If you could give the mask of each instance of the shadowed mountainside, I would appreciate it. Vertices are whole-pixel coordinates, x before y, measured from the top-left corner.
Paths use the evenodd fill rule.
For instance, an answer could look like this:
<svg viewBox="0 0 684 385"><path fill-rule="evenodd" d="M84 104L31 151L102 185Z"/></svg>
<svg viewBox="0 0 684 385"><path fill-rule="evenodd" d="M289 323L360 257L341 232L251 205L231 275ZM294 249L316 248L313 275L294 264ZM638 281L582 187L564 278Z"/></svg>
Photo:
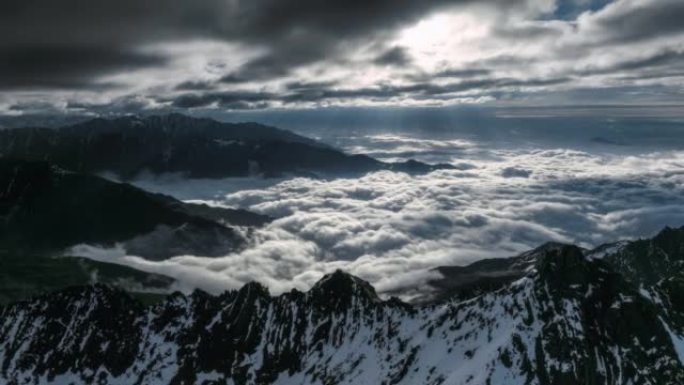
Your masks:
<svg viewBox="0 0 684 385"><path fill-rule="evenodd" d="M217 255L243 247L247 242L240 233L230 226L233 221L240 224L264 224L268 218L241 210L213 209L206 206L190 205L161 194L153 194L127 184L112 182L96 176L69 172L53 166L46 162L33 162L0 158L0 238L0 250L57 251L79 243L108 245L166 231L175 235L165 243L156 241L154 255L148 256L157 259L183 252L194 252L206 255Z"/></svg>
<svg viewBox="0 0 684 385"><path fill-rule="evenodd" d="M589 259L602 259L615 270L630 280L640 285L651 285L671 274L684 271L684 227L676 228L666 227L653 238L631 241L623 241L601 245L591 250L581 249ZM444 266L434 269L443 276L429 283L435 290L434 297L425 300L445 300L453 297L468 298L483 292L499 288L524 276L532 269L537 258L548 251L557 250L569 245L551 242L511 258L498 258L481 260L465 266Z"/></svg>
<svg viewBox="0 0 684 385"><path fill-rule="evenodd" d="M155 174L179 173L191 178L217 178L259 175L264 176L277 176L288 173L297 174L309 174L362 173L384 169L415 173L423 173L452 166L446 164L430 165L411 160L399 163L384 163L364 155L349 155L314 140L283 130L254 123L226 123L204 118L194 118L178 114L160 116L139 117L123 117L115 119L95 119L57 129L43 128L23 128L0 130L0 154L9 157L50 161L68 170L90 173L111 172L124 181L144 172Z"/></svg>
<svg viewBox="0 0 684 385"><path fill-rule="evenodd" d="M167 196L149 193L127 184L112 182L96 176L65 171L46 162L15 160L0 158L0 303L76 284L104 282L135 291L167 291L172 279L154 274L144 273L127 267L77 258L59 257L72 246L86 244L110 247L119 245L129 254L157 260L185 254L219 256L246 247L253 228L267 223L271 218L246 211L187 204Z"/></svg>

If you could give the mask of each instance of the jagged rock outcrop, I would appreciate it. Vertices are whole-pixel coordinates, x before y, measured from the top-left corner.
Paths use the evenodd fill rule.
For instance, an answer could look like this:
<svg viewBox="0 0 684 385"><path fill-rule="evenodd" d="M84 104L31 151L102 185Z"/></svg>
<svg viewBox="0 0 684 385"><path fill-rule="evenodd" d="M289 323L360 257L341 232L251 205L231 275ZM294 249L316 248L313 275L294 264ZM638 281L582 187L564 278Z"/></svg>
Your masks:
<svg viewBox="0 0 684 385"><path fill-rule="evenodd" d="M646 239L629 242L621 242L610 245L609 251L603 253L604 259L622 274L631 280L646 285L650 285L675 272L684 270L684 227L678 228L667 227L651 239ZM597 257L602 256L596 253Z"/></svg>
<svg viewBox="0 0 684 385"><path fill-rule="evenodd" d="M381 300L368 283L339 271L324 277L306 293L293 291L273 298L261 284L252 283L217 297L198 292L186 296L177 292L155 306L144 307L123 292L102 286L75 288L7 306L0 311L0 379L10 383L72 382L76 384L102 383L175 384L461 384L681 384L684 380L684 319L681 276L664 278L652 287L634 283L613 268L606 258L589 258L585 250L561 244L527 256L531 266L521 278L465 300L455 299L434 305L412 306L395 299Z"/></svg>
<svg viewBox="0 0 684 385"><path fill-rule="evenodd" d="M534 249L514 257L485 259L463 266L442 266L434 269L443 277L429 281L435 292L423 300L432 301L446 300L456 297L462 299L466 299L482 293L494 290L523 277L533 269L538 258L548 252L564 247L565 245L553 242L548 242Z"/></svg>
<svg viewBox="0 0 684 385"><path fill-rule="evenodd" d="M676 228L666 227L653 238L630 241L623 241L601 245L591 250L579 249L588 259L602 259L614 270L635 284L650 286L662 279L678 272L684 273L684 227ZM537 248L514 257L504 258L484 259L465 266L445 266L434 269L443 276L429 282L435 292L424 300L432 301L448 299L453 297L466 298L501 287L524 276L534 268L539 255L568 246L560 243L550 242Z"/></svg>

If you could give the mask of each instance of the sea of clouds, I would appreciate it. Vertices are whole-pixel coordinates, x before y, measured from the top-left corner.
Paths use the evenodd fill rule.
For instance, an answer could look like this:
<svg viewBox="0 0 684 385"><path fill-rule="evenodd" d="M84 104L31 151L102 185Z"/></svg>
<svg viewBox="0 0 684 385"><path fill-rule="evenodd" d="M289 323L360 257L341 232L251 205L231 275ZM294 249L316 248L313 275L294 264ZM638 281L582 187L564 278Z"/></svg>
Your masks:
<svg viewBox="0 0 684 385"><path fill-rule="evenodd" d="M610 144L588 146L584 149L565 148L561 145L540 147L523 144L496 146L465 139L434 139L414 137L407 134L374 134L346 137L342 145L348 152L365 153L388 161L412 158L434 162L449 162L457 168L420 175L381 171L354 178L306 178L198 180L190 181L174 178L143 179L136 182L141 188L173 195L181 199L221 206L242 208L276 217L273 222L256 232L254 244L244 251L217 258L197 256L180 256L164 261L150 261L127 255L122 249L104 250L83 246L77 248L77 253L97 259L117 261L146 271L177 277L183 289L199 288L216 293L255 280L266 284L272 292L279 293L294 288L306 290L324 274L340 268L369 281L382 293L409 296L429 290L426 282L437 273L431 270L437 266L466 264L482 258L511 256L549 241L573 243L588 247L617 240L651 236L665 226L684 226L684 151L617 147Z"/></svg>

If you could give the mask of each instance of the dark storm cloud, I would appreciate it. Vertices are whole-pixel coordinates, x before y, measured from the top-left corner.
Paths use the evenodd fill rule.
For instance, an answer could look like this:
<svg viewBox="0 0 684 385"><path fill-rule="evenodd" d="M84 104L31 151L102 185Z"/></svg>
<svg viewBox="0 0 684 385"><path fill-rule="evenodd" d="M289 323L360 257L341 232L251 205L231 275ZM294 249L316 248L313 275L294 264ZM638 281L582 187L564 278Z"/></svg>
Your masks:
<svg viewBox="0 0 684 385"><path fill-rule="evenodd" d="M141 66L152 66L161 65L165 62L161 56L134 52L120 51L115 48L92 47L54 46L29 46L4 49L0 48L0 88L22 88L28 86L38 88L82 88L103 87L109 85L95 82L97 75L107 72L124 70Z"/></svg>
<svg viewBox="0 0 684 385"><path fill-rule="evenodd" d="M10 91L0 96L0 112L21 101L50 101L59 108L70 100L97 95L98 103L114 102L127 95L139 95L142 104L151 108L200 108L210 106L226 108L291 107L299 102L309 107L318 102L353 104L393 102L400 96L405 104L445 104L482 96L484 100L500 100L501 94L531 100L528 91L545 92L557 85L567 86L573 76L585 82L567 87L628 85L639 80L681 77L681 45L674 34L684 33L684 3L680 0L613 0L573 1L572 7L546 0L196 0L61 0L10 0L0 3L0 90ZM455 38L443 41L439 31L446 27Z"/></svg>
<svg viewBox="0 0 684 385"><path fill-rule="evenodd" d="M385 66L406 66L411 63L411 59L405 48L399 47L393 47L383 53L373 60L373 63L378 65Z"/></svg>
<svg viewBox="0 0 684 385"><path fill-rule="evenodd" d="M466 78L489 75L491 72L491 70L483 68L469 68L465 69L451 69L440 71L433 75L435 77L441 77L448 78L452 77L457 78Z"/></svg>
<svg viewBox="0 0 684 385"><path fill-rule="evenodd" d="M214 84L210 82L202 81L188 81L178 84L175 88L176 90L183 91L201 91L210 90L214 88Z"/></svg>
<svg viewBox="0 0 684 385"><path fill-rule="evenodd" d="M77 120L82 119L91 119L93 115L105 116L110 115L114 116L128 114L142 113L150 109L150 100L128 96L124 96L116 99L101 103L82 101L68 101L62 105L56 105L52 103L37 101L19 102L9 105L7 109L14 112L21 112L20 116L3 116L0 126L11 127L41 126L58 127L68 124L56 118L54 124L48 121L37 124L31 120L35 118L40 119L47 117L58 118L61 116L73 118ZM72 118L68 121L72 122Z"/></svg>
<svg viewBox="0 0 684 385"><path fill-rule="evenodd" d="M127 68L160 65L161 58L140 54L140 47L157 43L207 38L236 42L264 49L262 54L246 63L237 73L229 74L225 81L245 81L283 76L292 68L317 61L334 59L340 55L345 44L359 38L371 39L418 19L435 10L454 4L468 3L473 0L383 0L361 1L323 0L249 0L235 1L213 0L194 1L176 0L107 0L103 1L71 0L56 1L46 0L9 0L0 5L0 55L3 59L1 86L23 87L84 85L91 81L93 77ZM491 0L492 4L512 4L504 1ZM27 62L51 63L25 66Z"/></svg>
<svg viewBox="0 0 684 385"><path fill-rule="evenodd" d="M507 167L501 170L501 174L499 174L505 178L515 178L513 177L527 178L534 173L530 170L513 166L509 167Z"/></svg>
<svg viewBox="0 0 684 385"><path fill-rule="evenodd" d="M649 39L660 38L684 32L684 3L680 0L660 0L662 1L638 3L634 2L620 2L609 5L595 20L595 28L599 35L600 40L616 43L632 43Z"/></svg>
<svg viewBox="0 0 684 385"><path fill-rule="evenodd" d="M205 107L213 105L225 108L234 109L247 109L259 107L263 107L266 102L276 99L276 95L265 92L216 92L206 93L184 94L171 100L173 107L182 108L192 108Z"/></svg>
<svg viewBox="0 0 684 385"><path fill-rule="evenodd" d="M309 82L303 82L297 81L295 82L291 82L286 84L286 89L292 91L316 91L322 89L331 87L336 85L337 83L333 81Z"/></svg>
<svg viewBox="0 0 684 385"><path fill-rule="evenodd" d="M485 78L462 81L441 85L426 82L395 86L387 85L375 87L347 88L335 88L336 82L318 82L304 83L298 82L288 83L283 91L278 93L270 92L217 92L184 94L170 100L173 106L180 108L200 108L214 105L225 108L244 109L250 109L265 105L270 102L281 102L285 104L310 103L316 103L328 100L334 100L375 99L382 100L405 96L409 96L417 99L438 97L461 92L475 91L485 93L504 88L533 88L560 84L572 81L570 78L532 79L497 78Z"/></svg>
<svg viewBox="0 0 684 385"><path fill-rule="evenodd" d="M228 79L265 79L284 76L293 68L321 60L337 60L343 55L346 43L362 38L368 41L394 30L399 27L416 20L435 10L451 5L468 3L472 0L427 0L423 1L403 0L374 0L370 1L314 0L258 0L241 3L238 13L244 41L268 47L267 52L245 64L237 73L229 75ZM493 4L499 0L492 0Z"/></svg>
<svg viewBox="0 0 684 385"><path fill-rule="evenodd" d="M350 89L321 89L316 92L309 92L308 94L296 93L284 96L284 100L293 101L314 101L326 99L365 98L374 98L385 99L404 95L423 96L435 96L472 91L486 92L497 89L509 87L540 87L568 82L571 78L535 79L491 78L483 78L450 83L442 85L427 82L396 86L386 86Z"/></svg>
<svg viewBox="0 0 684 385"><path fill-rule="evenodd" d="M653 71L649 70L644 72L637 75L632 75L622 76L618 78L626 81L643 80L661 79L674 78L684 77L684 70L663 72L661 71Z"/></svg>
<svg viewBox="0 0 684 385"><path fill-rule="evenodd" d="M79 101L71 101L66 104L65 110L72 113L85 112L102 116L128 114L142 113L150 109L150 105L152 101L146 98L142 98L133 96L124 96L109 101L100 103Z"/></svg>
<svg viewBox="0 0 684 385"><path fill-rule="evenodd" d="M657 67L669 66L670 68L675 67L681 67L684 62L684 52L680 52L672 50L666 50L646 57L635 59L630 59L617 62L609 66L601 68L590 68L579 73L582 75L590 75L615 73L625 71L630 71L647 69Z"/></svg>
<svg viewBox="0 0 684 385"><path fill-rule="evenodd" d="M616 66L616 70L629 70L668 65L679 64L684 63L684 52L679 52L671 50L667 50L645 58L623 62Z"/></svg>
<svg viewBox="0 0 684 385"><path fill-rule="evenodd" d="M495 27L493 31L496 36L500 38L512 41L521 40L531 40L545 38L550 36L559 37L562 35L562 31L550 25L530 24L525 25L508 25Z"/></svg>
<svg viewBox="0 0 684 385"><path fill-rule="evenodd" d="M202 20L216 19L218 10L225 8L219 0L195 2L176 0L167 1L163 0L138 1L134 0L106 1L68 0L60 1L38 0L32 1L10 0L0 4L0 87L23 88L86 87L99 75L141 67L163 65L163 57L140 52L140 45L158 41L193 36L212 35L214 22L203 24Z"/></svg>

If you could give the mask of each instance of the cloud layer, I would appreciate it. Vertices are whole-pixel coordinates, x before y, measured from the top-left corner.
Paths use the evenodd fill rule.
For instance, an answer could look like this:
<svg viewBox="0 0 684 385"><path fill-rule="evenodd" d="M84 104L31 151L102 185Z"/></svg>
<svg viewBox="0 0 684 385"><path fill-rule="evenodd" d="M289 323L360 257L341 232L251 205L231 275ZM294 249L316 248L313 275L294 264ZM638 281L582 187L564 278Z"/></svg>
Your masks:
<svg viewBox="0 0 684 385"><path fill-rule="evenodd" d="M386 171L371 173L361 178L322 180L300 178L278 181L255 181L258 188L247 188L249 181L202 181L146 180L138 183L145 188L174 194L183 199L195 198L211 204L245 208L279 218L257 233L257 243L243 252L213 259L196 256L181 256L165 262L148 262L135 257L126 257L119 251L119 261L146 270L177 276L187 287L200 287L216 293L254 279L263 282L277 293L293 288L306 289L325 273L340 267L370 281L384 294L400 293L408 295L423 290L434 266L465 264L481 258L510 256L549 241L572 242L588 247L615 240L651 235L666 225L684 225L684 151L656 151L611 155L607 150L611 144L592 152L562 148L494 149L466 140L438 141L386 134L358 139L348 148L384 150L382 146L397 149L387 157L395 158L422 153L433 159L441 152L441 160L462 165L456 170L440 170L420 177Z"/></svg>
<svg viewBox="0 0 684 385"><path fill-rule="evenodd" d="M681 100L684 48L684 7L680 0L555 1L551 0L430 0L424 1L260 0L154 1L108 0L95 3L81 0L23 2L11 0L0 8L0 90L0 112L15 114L45 112L104 114L168 109L227 110L316 107L335 105L372 106L440 105L466 103L494 103L510 105L581 104L599 88L603 103L677 103Z"/></svg>

